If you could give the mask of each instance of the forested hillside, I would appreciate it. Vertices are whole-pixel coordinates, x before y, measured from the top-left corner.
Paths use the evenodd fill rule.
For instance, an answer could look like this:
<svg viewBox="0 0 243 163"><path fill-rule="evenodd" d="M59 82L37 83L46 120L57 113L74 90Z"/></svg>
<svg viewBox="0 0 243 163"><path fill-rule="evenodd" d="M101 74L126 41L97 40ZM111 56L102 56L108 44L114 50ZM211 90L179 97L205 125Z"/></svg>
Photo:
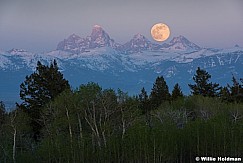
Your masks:
<svg viewBox="0 0 243 163"><path fill-rule="evenodd" d="M16 104L16 109L10 112L5 111L4 103L0 102L0 162L195 162L196 156L229 157L243 157L243 79L236 79L233 75L228 85L222 86L209 80L214 77L199 67L193 77L194 83L187 86L192 90L189 96L184 96L179 84L175 84L174 89L170 91L163 76L157 77L150 91L142 87L139 95L129 96L127 92L100 87L95 81L84 84L80 83L79 88L72 88L69 83L58 69L58 64L54 61L48 66L38 62L35 72L25 78L20 85L20 96L22 103Z"/></svg>

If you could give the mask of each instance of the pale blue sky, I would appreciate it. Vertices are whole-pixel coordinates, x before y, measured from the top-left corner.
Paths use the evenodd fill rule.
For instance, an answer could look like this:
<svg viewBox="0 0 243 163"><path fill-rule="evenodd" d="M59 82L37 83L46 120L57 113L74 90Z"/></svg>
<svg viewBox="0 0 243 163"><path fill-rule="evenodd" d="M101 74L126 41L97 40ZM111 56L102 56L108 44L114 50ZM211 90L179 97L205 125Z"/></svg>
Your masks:
<svg viewBox="0 0 243 163"><path fill-rule="evenodd" d="M124 43L132 38L133 34L140 33L144 35L152 41L150 34L150 29L152 25L158 22L165 22L171 29L171 35L170 40L174 36L182 35L200 46L205 47L228 48L238 44L243 47L243 0L177 0L111 0L0 0L0 49L8 50L12 48L21 48L35 52L50 51L56 48L57 43L73 33L79 34L82 38L90 34L93 25L97 24L103 27L108 34L119 43Z"/></svg>

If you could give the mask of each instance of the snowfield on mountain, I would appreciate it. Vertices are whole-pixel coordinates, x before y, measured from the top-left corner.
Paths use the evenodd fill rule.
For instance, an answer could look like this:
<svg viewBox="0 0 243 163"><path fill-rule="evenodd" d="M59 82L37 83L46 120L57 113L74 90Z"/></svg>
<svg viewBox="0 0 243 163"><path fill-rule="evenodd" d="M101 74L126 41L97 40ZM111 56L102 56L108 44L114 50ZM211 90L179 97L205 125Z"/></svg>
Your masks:
<svg viewBox="0 0 243 163"><path fill-rule="evenodd" d="M238 46L226 49L206 48L201 47L191 42L183 36L174 37L169 43L161 44L156 44L151 42L144 36L140 34L136 34L131 40L122 45L116 42L101 27L97 25L93 27L90 37L82 38L74 33L67 38L59 42L56 49L50 52L38 53L31 52L21 49L14 49L6 51L0 49L0 75L4 80L0 80L0 99L8 103L13 103L19 100L19 86L24 80L26 75L30 74L35 70L37 61L41 61L44 64L49 64L52 60L56 59L60 69L66 78L74 88L83 83L93 81L98 83L105 88L110 87L115 89L119 88L133 94L137 94L144 86L149 92L156 77L162 75L164 76L171 90L174 84L178 82L184 93L189 94L189 89L187 84L192 82L192 78L198 66L205 69L212 75L212 80L222 85L225 85L231 82L232 75L239 77L243 77L243 48ZM217 72L224 72L224 74L220 74Z"/></svg>

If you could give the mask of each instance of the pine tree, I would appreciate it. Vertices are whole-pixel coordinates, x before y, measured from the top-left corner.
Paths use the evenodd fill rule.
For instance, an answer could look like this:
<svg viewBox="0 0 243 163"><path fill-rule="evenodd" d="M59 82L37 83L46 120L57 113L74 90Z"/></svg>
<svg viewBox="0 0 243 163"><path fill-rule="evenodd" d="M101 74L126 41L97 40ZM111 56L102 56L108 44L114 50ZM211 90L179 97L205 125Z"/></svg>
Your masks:
<svg viewBox="0 0 243 163"><path fill-rule="evenodd" d="M143 87L140 94L139 95L139 100L141 109L143 114L147 114L150 110L149 105L149 99L146 91L144 87Z"/></svg>
<svg viewBox="0 0 243 163"><path fill-rule="evenodd" d="M20 85L20 97L24 102L20 105L17 106L27 110L31 119L31 123L34 133L34 137L36 140L38 136L41 128L42 128L42 125L40 121L41 107L42 107L46 104L52 100L62 92L67 89L70 89L70 85L69 85L68 81L63 78L63 74L59 71L58 70L57 62L54 60L50 65L50 66L43 65L40 61L38 61L36 69L36 71L29 76L26 76L26 78L24 82Z"/></svg>
<svg viewBox="0 0 243 163"><path fill-rule="evenodd" d="M51 66L48 66L42 65L40 61L38 61L36 71L29 76L26 76L26 80L20 85L20 96L23 101L22 105L29 109L43 106L48 102L53 99L59 94L63 91L70 88L68 81L63 78L63 74L59 71L58 70L57 62L54 60L55 61L49 65Z"/></svg>
<svg viewBox="0 0 243 163"><path fill-rule="evenodd" d="M218 96L218 92L220 89L219 84L210 82L209 84L209 80L211 77L211 75L207 72L206 71L201 69L198 67L197 71L196 69L196 73L193 77L194 82L195 80L195 84L188 84L191 90L191 93L194 95L199 95L211 97Z"/></svg>
<svg viewBox="0 0 243 163"><path fill-rule="evenodd" d="M223 87L220 89L219 96L223 102L224 101L227 102L227 101L230 102L231 101L230 98L230 89L229 91L228 87Z"/></svg>
<svg viewBox="0 0 243 163"><path fill-rule="evenodd" d="M176 83L173 89L172 94L172 100L174 100L180 97L183 97L183 94L180 87L178 83Z"/></svg>
<svg viewBox="0 0 243 163"><path fill-rule="evenodd" d="M237 79L233 76L232 79L233 85L231 86L228 85L228 87L230 91L230 96L229 101L234 102L232 101L239 102L243 102L243 85L240 84Z"/></svg>
<svg viewBox="0 0 243 163"><path fill-rule="evenodd" d="M150 96L151 102L151 106L152 104L153 108L155 108L159 107L164 101L170 100L170 95L168 87L165 80L164 79L162 75L161 77L157 77L155 83L154 82L153 86Z"/></svg>
<svg viewBox="0 0 243 163"><path fill-rule="evenodd" d="M140 109L141 107L142 112L145 116L145 119L147 124L150 128L152 127L151 122L151 116L150 112L151 110L150 101L146 91L144 87L143 87L140 94L139 95Z"/></svg>
<svg viewBox="0 0 243 163"><path fill-rule="evenodd" d="M4 101L0 101L0 128L3 123L4 123L6 111L5 110L5 106L3 102Z"/></svg>

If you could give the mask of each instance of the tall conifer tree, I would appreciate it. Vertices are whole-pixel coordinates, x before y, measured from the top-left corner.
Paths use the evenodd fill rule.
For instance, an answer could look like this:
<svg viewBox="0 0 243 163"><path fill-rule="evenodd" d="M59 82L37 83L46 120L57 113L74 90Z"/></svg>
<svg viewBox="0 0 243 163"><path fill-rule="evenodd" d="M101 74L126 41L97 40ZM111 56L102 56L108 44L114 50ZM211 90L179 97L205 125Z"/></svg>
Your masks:
<svg viewBox="0 0 243 163"><path fill-rule="evenodd" d="M0 128L3 123L4 123L5 117L6 112L4 103L2 102L4 101L0 101Z"/></svg>
<svg viewBox="0 0 243 163"><path fill-rule="evenodd" d="M232 102L243 102L243 85L240 84L237 79L233 76L232 79L233 84L232 86L228 85L228 87L230 91L230 96L229 101Z"/></svg>
<svg viewBox="0 0 243 163"><path fill-rule="evenodd" d="M169 91L168 86L166 83L166 82L163 77L162 75L161 77L157 77L155 83L154 82L153 87L150 95L151 105L152 105L154 109L155 108L159 107L163 102L168 100L170 99L170 95Z"/></svg>
<svg viewBox="0 0 243 163"><path fill-rule="evenodd" d="M65 90L70 88L68 81L63 78L63 74L59 71L58 72L58 68L56 60L54 60L50 65L50 66L43 65L40 61L38 61L36 69L36 71L29 76L26 76L26 78L24 82L20 85L20 96L21 100L23 100L22 104L18 106L20 107L27 110L31 119L31 124L33 129L35 140L38 136L41 128L42 128L42 125L40 121L41 107L42 107L46 104L52 100L58 95Z"/></svg>
<svg viewBox="0 0 243 163"><path fill-rule="evenodd" d="M139 98L140 106L142 110L143 115L144 114L146 114L150 111L149 104L149 98L146 91L144 87L143 87L140 94L139 93Z"/></svg>
<svg viewBox="0 0 243 163"><path fill-rule="evenodd" d="M221 88L220 89L219 84L210 82L209 84L209 80L211 77L211 75L207 72L206 71L201 69L198 67L197 71L196 69L196 73L193 77L194 82L195 80L195 84L188 84L191 90L191 93L194 95L199 95L211 97L218 96L219 92L218 92Z"/></svg>
<svg viewBox="0 0 243 163"><path fill-rule="evenodd" d="M140 94L139 95L140 108L142 109L142 112L145 116L147 125L151 128L152 127L151 122L151 116L150 112L151 110L151 105L150 100L144 87L143 87Z"/></svg>
<svg viewBox="0 0 243 163"><path fill-rule="evenodd" d="M180 97L183 97L183 94L180 87L178 83L176 83L172 91L172 100L174 100Z"/></svg>

